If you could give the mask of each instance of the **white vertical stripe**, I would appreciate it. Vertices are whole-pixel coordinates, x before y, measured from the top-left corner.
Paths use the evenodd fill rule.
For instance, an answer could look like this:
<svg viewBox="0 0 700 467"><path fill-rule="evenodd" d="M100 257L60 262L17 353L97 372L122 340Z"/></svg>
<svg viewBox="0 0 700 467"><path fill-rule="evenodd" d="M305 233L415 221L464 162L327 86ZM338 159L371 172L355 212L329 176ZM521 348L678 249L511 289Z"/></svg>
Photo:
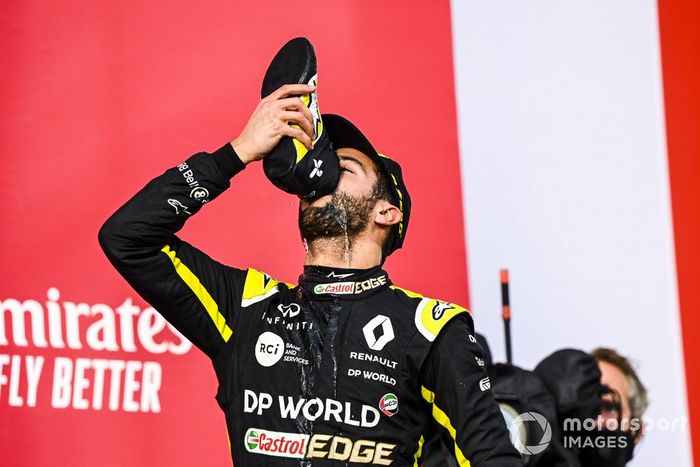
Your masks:
<svg viewBox="0 0 700 467"><path fill-rule="evenodd" d="M498 276L499 267L510 267L515 360L521 367L530 368L555 349L572 346L588 350L600 344L616 348L638 363L642 380L648 385L652 404L647 416L654 418L681 419L687 415L665 141L656 2L648 0L603 1L452 1L452 13L463 185L472 300L477 329L489 336L496 360L504 360ZM688 429L672 431L650 430L632 466L691 465Z"/></svg>

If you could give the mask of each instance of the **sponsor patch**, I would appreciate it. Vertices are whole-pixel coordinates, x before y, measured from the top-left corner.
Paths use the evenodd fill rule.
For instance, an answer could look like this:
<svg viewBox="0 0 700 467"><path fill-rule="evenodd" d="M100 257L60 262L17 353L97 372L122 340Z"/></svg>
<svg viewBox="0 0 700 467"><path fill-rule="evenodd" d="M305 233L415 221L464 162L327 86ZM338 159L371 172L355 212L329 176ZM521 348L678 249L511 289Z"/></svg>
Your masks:
<svg viewBox="0 0 700 467"><path fill-rule="evenodd" d="M395 336L392 324L390 318L383 315L377 315L364 326L362 330L369 348L376 351L380 351L384 348L386 344L393 340Z"/></svg>
<svg viewBox="0 0 700 467"><path fill-rule="evenodd" d="M315 176L321 178L323 174L323 170L321 170L321 167L323 163L323 160L312 159L312 160L314 167L312 171L309 176L309 178L313 178Z"/></svg>
<svg viewBox="0 0 700 467"><path fill-rule="evenodd" d="M397 413L399 409L398 399L395 394L391 393L387 393L380 399L379 403L379 407L380 411L389 417L391 417Z"/></svg>
<svg viewBox="0 0 700 467"><path fill-rule="evenodd" d="M300 313L300 305L296 303L291 303L286 305L284 304L279 304L277 308L281 313L283 317L287 318L288 317L292 318L296 316Z"/></svg>
<svg viewBox="0 0 700 467"><path fill-rule="evenodd" d="M386 284L387 282L386 274L378 277L372 278L362 281L353 282L349 281L318 284L314 287L314 293L318 295L323 294L345 295L356 294L371 290Z"/></svg>
<svg viewBox="0 0 700 467"><path fill-rule="evenodd" d="M202 203L206 203L207 202L209 197L209 193L207 189L203 187L197 187L192 189L190 193L190 197Z"/></svg>
<svg viewBox="0 0 700 467"><path fill-rule="evenodd" d="M434 320L440 320L443 316L445 312L455 308L449 303L445 302L436 300L436 302L432 309L432 316Z"/></svg>
<svg viewBox="0 0 700 467"><path fill-rule="evenodd" d="M353 351L349 353L349 357L354 360L365 361L376 362L388 368L395 369L397 366L397 362L384 357L380 357L376 355L359 352L355 352Z"/></svg>
<svg viewBox="0 0 700 467"><path fill-rule="evenodd" d="M294 433L277 432L265 430L257 428L251 428L247 430L244 439L244 443L247 451L252 453L272 456L292 458L304 458L308 444L309 435Z"/></svg>
<svg viewBox="0 0 700 467"><path fill-rule="evenodd" d="M322 434L307 435L305 434L271 431L258 428L249 428L244 435L244 444L247 451L256 454L297 459L326 459L354 464L390 465L394 462L391 456L396 445L392 444L363 439L355 440L342 436L337 436Z"/></svg>
<svg viewBox="0 0 700 467"><path fill-rule="evenodd" d="M255 345L255 356L259 364L265 367L270 367L277 363L282 357L285 345L283 339L275 333L269 332L264 332L259 336Z"/></svg>
<svg viewBox="0 0 700 467"><path fill-rule="evenodd" d="M301 347L294 345L290 343L285 343L285 349L283 359L284 362L288 362L297 363L304 365L308 365L309 363L308 359L304 358L303 359Z"/></svg>
<svg viewBox="0 0 700 467"><path fill-rule="evenodd" d="M177 166L178 169L190 189L189 197L204 204L208 202L210 194L206 188L202 187L195 176L194 171L190 168L186 162L184 162Z"/></svg>
<svg viewBox="0 0 700 467"><path fill-rule="evenodd" d="M479 386L482 392L489 390L491 387L491 385L489 377L485 377L479 381Z"/></svg>
<svg viewBox="0 0 700 467"><path fill-rule="evenodd" d="M261 318L270 325L275 327L282 326L288 330L308 330L313 329L314 325L313 321L305 321L300 317L301 313L301 308L299 304L295 303L291 303L287 304L279 304L276 309L268 310L264 311Z"/></svg>
<svg viewBox="0 0 700 467"><path fill-rule="evenodd" d="M188 211L189 208L181 203L181 202L175 199L168 199L167 203L171 206L175 209L176 216L182 213L189 215L193 215Z"/></svg>
<svg viewBox="0 0 700 467"><path fill-rule="evenodd" d="M307 420L313 422L317 420L331 421L349 426L368 428L373 428L379 423L381 414L375 407L364 404L353 403L349 401L342 402L331 398L307 398L295 396L272 395L272 394L244 389L243 413L254 413L259 416L271 412L281 419L287 419L296 420L302 417Z"/></svg>
<svg viewBox="0 0 700 467"><path fill-rule="evenodd" d="M317 294L335 294L340 295L355 294L355 282L336 282L334 283L319 284L315 286L314 291Z"/></svg>
<svg viewBox="0 0 700 467"><path fill-rule="evenodd" d="M332 271L325 277L334 278L346 278L351 276L355 274L353 273L347 273L339 274L334 271Z"/></svg>
<svg viewBox="0 0 700 467"><path fill-rule="evenodd" d="M394 386L396 385L396 380L388 375L381 373L367 370L363 370L352 368L348 368L347 375L351 377L359 377L371 381L376 381L388 384Z"/></svg>

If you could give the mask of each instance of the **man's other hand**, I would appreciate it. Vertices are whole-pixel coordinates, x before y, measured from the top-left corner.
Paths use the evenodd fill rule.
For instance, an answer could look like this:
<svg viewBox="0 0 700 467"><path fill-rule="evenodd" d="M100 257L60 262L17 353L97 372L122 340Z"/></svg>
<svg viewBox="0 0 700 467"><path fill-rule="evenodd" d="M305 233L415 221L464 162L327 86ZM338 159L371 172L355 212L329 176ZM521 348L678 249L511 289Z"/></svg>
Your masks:
<svg viewBox="0 0 700 467"><path fill-rule="evenodd" d="M304 105L299 97L292 97L311 93L315 91L315 86L300 84L288 84L281 87L260 101L240 135L230 143L242 161L247 164L253 161L262 159L277 145L282 137L287 136L297 139L310 150L314 147L312 143L314 135L313 117L308 108Z"/></svg>

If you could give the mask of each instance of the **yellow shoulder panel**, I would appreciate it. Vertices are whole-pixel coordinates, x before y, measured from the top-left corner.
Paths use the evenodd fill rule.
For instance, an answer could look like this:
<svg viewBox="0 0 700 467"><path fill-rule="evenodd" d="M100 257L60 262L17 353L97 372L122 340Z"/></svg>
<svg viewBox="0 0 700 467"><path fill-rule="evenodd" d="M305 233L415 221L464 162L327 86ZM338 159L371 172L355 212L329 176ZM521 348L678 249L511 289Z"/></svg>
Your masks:
<svg viewBox="0 0 700 467"><path fill-rule="evenodd" d="M249 268L246 276L241 304L242 307L246 307L268 298L278 292L278 282L265 273Z"/></svg>
<svg viewBox="0 0 700 467"><path fill-rule="evenodd" d="M409 297L412 298L423 298L423 295L420 294L406 289L404 289L395 285L391 285L390 288L394 290L399 290L401 291Z"/></svg>
<svg viewBox="0 0 700 467"><path fill-rule="evenodd" d="M410 298L421 299L415 311L415 325L422 335L430 342L434 341L437 336L443 327L455 316L462 313L468 313L468 310L458 305L435 299L428 298L418 293L403 289L392 285L391 289L400 290Z"/></svg>
<svg viewBox="0 0 700 467"><path fill-rule="evenodd" d="M427 298L423 298L416 309L415 319L415 323L418 329L425 338L432 342L437 336L443 327L455 316L462 313L468 313L468 310L458 305L443 301Z"/></svg>

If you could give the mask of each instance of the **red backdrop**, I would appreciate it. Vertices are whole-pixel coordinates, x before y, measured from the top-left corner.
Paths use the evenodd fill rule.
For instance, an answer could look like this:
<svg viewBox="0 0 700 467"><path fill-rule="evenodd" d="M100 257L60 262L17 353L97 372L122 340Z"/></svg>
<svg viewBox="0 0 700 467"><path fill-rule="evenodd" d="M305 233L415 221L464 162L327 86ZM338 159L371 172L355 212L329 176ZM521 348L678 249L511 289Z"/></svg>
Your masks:
<svg viewBox="0 0 700 467"><path fill-rule="evenodd" d="M663 68L667 140L674 224L678 284L686 370L688 402L688 411L691 416L691 438L696 464L700 464L700 384L700 344L696 335L700 325L700 293L698 287L700 264L700 210L697 205L700 198L700 185L697 180L700 169L700 82L700 4L692 0L659 0L659 14Z"/></svg>
<svg viewBox="0 0 700 467"><path fill-rule="evenodd" d="M217 386L209 362L195 349L183 355L149 353L137 339L136 352L125 348L121 314L115 321L118 350L96 350L86 346L88 328L111 322L105 316L131 298L140 309L147 306L118 276L100 252L95 238L100 225L119 205L154 176L200 150L213 150L236 136L259 99L259 82L271 57L285 41L300 34L312 39L319 59L321 110L348 115L370 136L379 149L402 162L414 205L406 246L386 263L396 284L463 304L468 302L456 127L449 2L421 2L368 2L346 1L319 3L259 2L67 2L6 2L0 29L4 71L0 88L2 147L0 290L2 324L0 338L0 448L2 465L217 465L229 463L225 427L213 397ZM188 224L181 235L225 264L257 267L283 280L294 281L301 270L302 252L296 229L296 200L270 186L257 165L236 178L233 188ZM127 412L123 405L125 372L118 388L119 409L110 411L106 394L101 410L52 407L52 396L59 387L54 372L57 357L78 365L78 357L91 359L84 376L70 379L71 399L93 401L97 361L153 361L162 369L162 383L157 393L161 411ZM30 318L43 320L46 336L54 307L64 319L57 331L68 345L67 308L87 310L77 321L82 349L61 348L56 337L44 347ZM23 345L17 325L23 318L29 345ZM168 330L161 331L155 341L177 341ZM54 286L61 294L47 301L47 291ZM141 366L133 378L146 385ZM113 385L114 372L103 383ZM40 370L34 357L44 357ZM104 341L107 329L96 335Z"/></svg>

